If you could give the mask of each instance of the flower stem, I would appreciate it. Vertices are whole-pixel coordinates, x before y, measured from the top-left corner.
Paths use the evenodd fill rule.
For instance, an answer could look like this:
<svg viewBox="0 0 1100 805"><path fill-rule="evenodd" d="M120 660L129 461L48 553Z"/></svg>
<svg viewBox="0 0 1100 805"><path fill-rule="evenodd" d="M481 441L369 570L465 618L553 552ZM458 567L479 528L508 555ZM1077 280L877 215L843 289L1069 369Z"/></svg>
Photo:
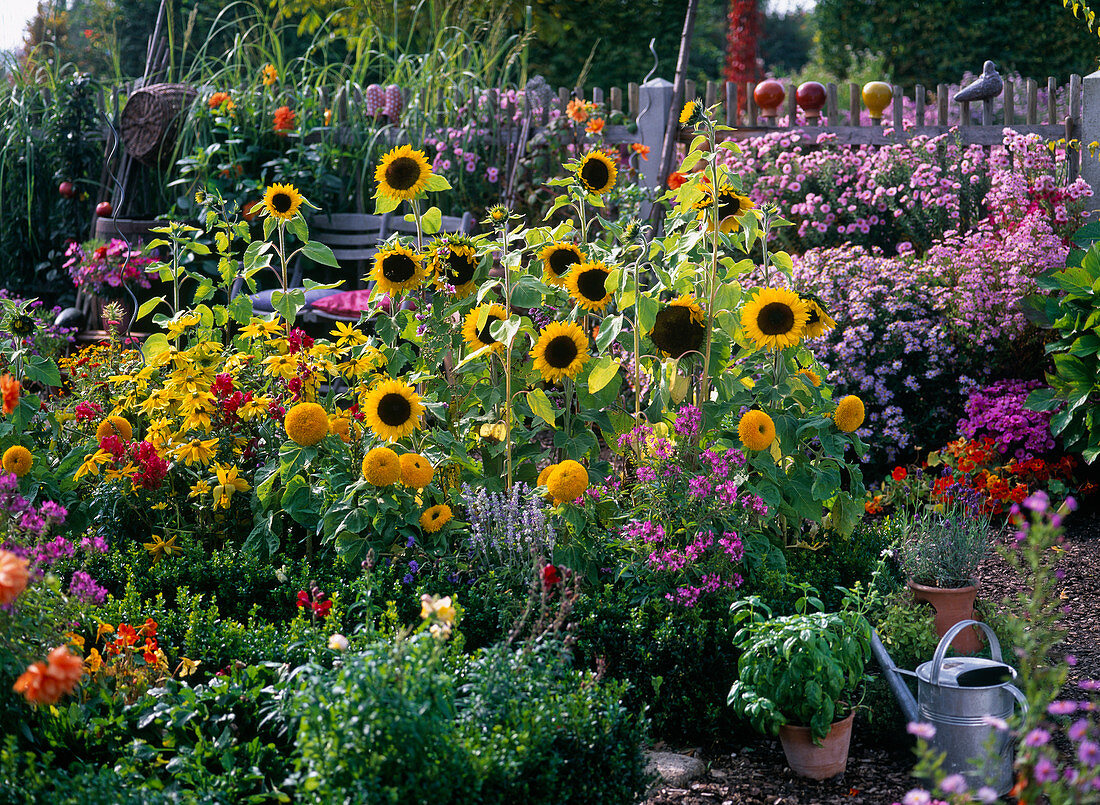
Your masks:
<svg viewBox="0 0 1100 805"><path fill-rule="evenodd" d="M720 235L719 218L719 193L715 130L708 117L706 124L708 143L710 151L709 164L711 171L711 182L713 205L713 218L707 221L707 226L713 225L711 244L711 260L706 283L707 306L706 311L706 340L704 348L704 356L698 404L702 405L709 399L710 371L710 364L713 334L713 316L717 290L717 278L718 248Z"/></svg>

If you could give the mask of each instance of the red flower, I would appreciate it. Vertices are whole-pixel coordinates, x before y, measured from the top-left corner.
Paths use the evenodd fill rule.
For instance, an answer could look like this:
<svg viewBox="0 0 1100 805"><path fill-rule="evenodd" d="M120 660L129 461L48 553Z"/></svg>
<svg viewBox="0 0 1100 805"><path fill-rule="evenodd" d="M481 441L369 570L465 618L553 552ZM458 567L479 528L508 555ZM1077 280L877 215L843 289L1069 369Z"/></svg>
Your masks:
<svg viewBox="0 0 1100 805"><path fill-rule="evenodd" d="M542 569L542 582L545 589L549 589L563 580L558 568L551 564L547 564Z"/></svg>
<svg viewBox="0 0 1100 805"><path fill-rule="evenodd" d="M274 114L274 129L277 133L281 133L294 129L296 120L294 111L287 106L277 108Z"/></svg>
<svg viewBox="0 0 1100 805"><path fill-rule="evenodd" d="M680 172L674 172L669 175L667 182L670 189L675 190L679 189L687 180L687 176Z"/></svg>
<svg viewBox="0 0 1100 805"><path fill-rule="evenodd" d="M120 623L117 630L118 638L116 642L126 646L133 645L137 640L137 631L131 626L124 623Z"/></svg>
<svg viewBox="0 0 1100 805"><path fill-rule="evenodd" d="M311 606L311 605L308 593L302 589L297 595L297 606L300 608L307 607Z"/></svg>
<svg viewBox="0 0 1100 805"><path fill-rule="evenodd" d="M903 481L907 476L907 469L904 467L897 467L893 470L891 475L894 481L899 482Z"/></svg>
<svg viewBox="0 0 1100 805"><path fill-rule="evenodd" d="M156 637L158 626L156 621L151 618L147 618L142 628L142 632L148 638ZM153 648L156 649L155 640Z"/></svg>
<svg viewBox="0 0 1100 805"><path fill-rule="evenodd" d="M327 617L331 609L332 605L332 601L325 601L323 602L317 602L312 605L314 616L322 618Z"/></svg>

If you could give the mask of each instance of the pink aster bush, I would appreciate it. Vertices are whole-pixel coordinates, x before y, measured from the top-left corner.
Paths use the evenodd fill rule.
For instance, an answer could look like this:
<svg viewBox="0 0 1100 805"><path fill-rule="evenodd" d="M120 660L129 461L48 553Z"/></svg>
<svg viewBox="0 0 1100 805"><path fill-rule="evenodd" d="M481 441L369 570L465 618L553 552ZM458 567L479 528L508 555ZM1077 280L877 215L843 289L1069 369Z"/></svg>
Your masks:
<svg viewBox="0 0 1100 805"><path fill-rule="evenodd" d="M1056 446L1050 431L1051 412L1029 410L1025 405L1026 398L1031 391L1044 385L1040 380L1008 379L972 391L965 403L966 416L958 422L960 433L970 439L991 437L999 454L1021 461L1027 461L1050 452Z"/></svg>

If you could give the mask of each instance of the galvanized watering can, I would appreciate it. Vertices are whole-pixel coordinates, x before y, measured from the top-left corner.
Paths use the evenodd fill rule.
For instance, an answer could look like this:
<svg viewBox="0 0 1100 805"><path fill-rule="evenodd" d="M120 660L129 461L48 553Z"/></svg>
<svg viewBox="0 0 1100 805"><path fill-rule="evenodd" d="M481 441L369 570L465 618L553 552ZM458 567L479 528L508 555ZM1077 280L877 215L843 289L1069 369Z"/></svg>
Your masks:
<svg viewBox="0 0 1100 805"><path fill-rule="evenodd" d="M1017 702L1026 714L1027 706L1023 693L1012 683L1017 672L1003 662L999 640L987 624L967 619L955 625L941 639L931 661L921 664L915 672L896 668L875 632L872 638L872 649L884 670L891 688L908 720L933 724L937 733L929 742L937 751L946 753L943 768L948 774L961 773L972 790L988 784L1003 795L1013 786L1013 742L1007 731L998 731L986 721L988 717L1007 720L1013 715ZM969 626L976 626L984 632L989 642L992 659L965 657L945 658L948 647L957 635ZM898 674L913 676L918 680L918 697L916 701Z"/></svg>

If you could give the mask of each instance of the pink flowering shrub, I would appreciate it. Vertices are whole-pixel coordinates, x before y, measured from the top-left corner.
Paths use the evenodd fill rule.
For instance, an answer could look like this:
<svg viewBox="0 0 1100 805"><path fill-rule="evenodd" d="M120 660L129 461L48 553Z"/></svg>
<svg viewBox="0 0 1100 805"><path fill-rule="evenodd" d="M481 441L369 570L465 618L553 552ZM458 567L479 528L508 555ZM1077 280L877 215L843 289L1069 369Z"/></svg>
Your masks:
<svg viewBox="0 0 1100 805"><path fill-rule="evenodd" d="M126 285L148 288L152 285L144 269L155 260L142 254L140 250L129 248L124 240L113 239L105 243L94 240L81 244L73 241L64 253L69 259L64 265L77 287L96 294L102 294Z"/></svg>
<svg viewBox="0 0 1100 805"><path fill-rule="evenodd" d="M997 451L1004 456L1010 456L1019 461L1027 461L1050 452L1056 446L1050 431L1051 412L1028 410L1024 404L1030 391L1045 385L1039 380L1026 381L1013 379L999 381L989 386L974 390L967 399L965 405L966 416L958 422L959 432L969 439L988 437L993 439Z"/></svg>

